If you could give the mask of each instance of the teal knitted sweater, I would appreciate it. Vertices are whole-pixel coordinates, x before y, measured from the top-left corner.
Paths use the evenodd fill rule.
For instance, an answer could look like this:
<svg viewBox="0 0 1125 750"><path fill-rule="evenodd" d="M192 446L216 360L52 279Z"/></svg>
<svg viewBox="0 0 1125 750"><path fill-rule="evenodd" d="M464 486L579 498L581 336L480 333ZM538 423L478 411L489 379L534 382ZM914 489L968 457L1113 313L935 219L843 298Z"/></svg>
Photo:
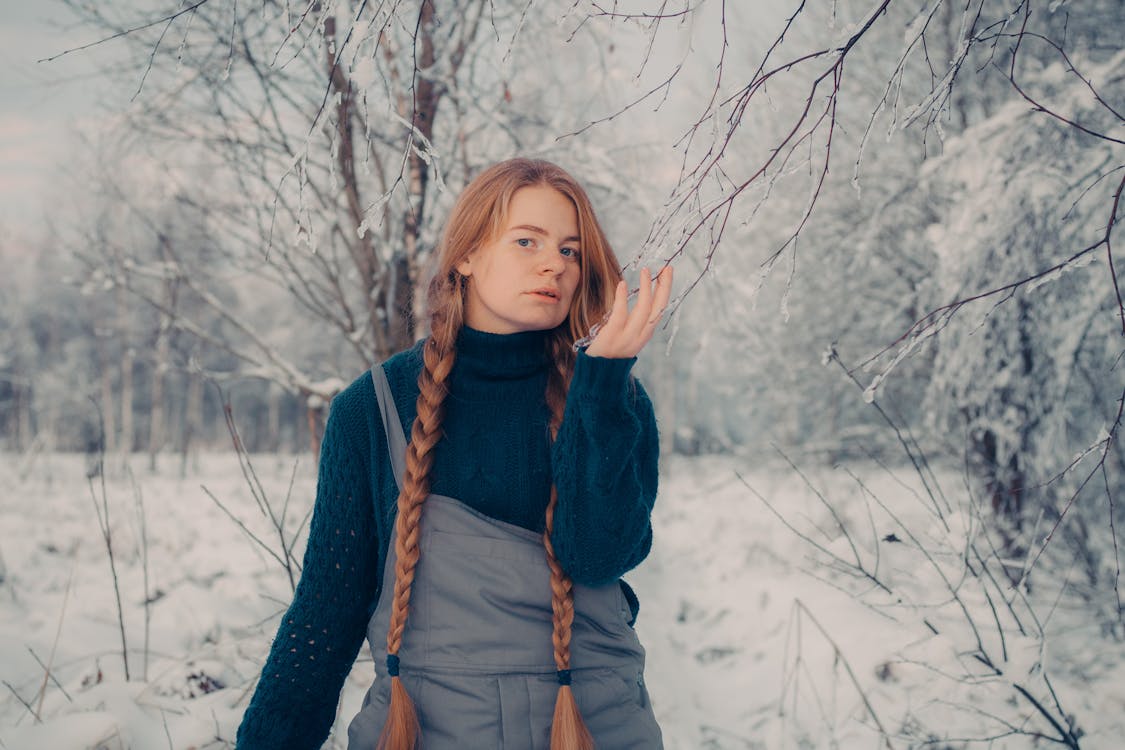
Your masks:
<svg viewBox="0 0 1125 750"><path fill-rule="evenodd" d="M636 359L605 359L579 353L559 434L552 444L549 438L549 411L544 399L550 361L544 331L499 335L466 329L460 331L443 422L444 436L437 446L430 491L456 498L489 516L542 532L552 478L559 494L552 540L559 561L574 581L592 586L613 582L644 559L651 546L650 514L657 491L658 436L652 406L642 386L628 374ZM340 690L358 652L381 591L381 572L396 513L397 491L370 372L366 372L333 400L321 450L316 499L300 581L276 636L253 697L238 730L237 747L242 750L319 748L326 738L335 717ZM384 365L407 437L415 417L423 350L420 344L391 358Z"/></svg>

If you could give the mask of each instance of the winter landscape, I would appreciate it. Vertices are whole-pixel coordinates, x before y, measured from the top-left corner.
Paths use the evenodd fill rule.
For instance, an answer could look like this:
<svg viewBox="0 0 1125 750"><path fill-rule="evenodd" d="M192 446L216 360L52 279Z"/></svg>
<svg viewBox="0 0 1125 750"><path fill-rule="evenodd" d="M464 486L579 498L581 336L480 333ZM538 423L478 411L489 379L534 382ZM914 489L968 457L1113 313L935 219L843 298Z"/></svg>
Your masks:
<svg viewBox="0 0 1125 750"><path fill-rule="evenodd" d="M1041 697L1044 674L1049 674L1062 711L1052 704L1046 713L1081 732L1081 747L1118 748L1125 733L1125 651L1058 585L1029 597L1008 586L980 585L959 555L973 512L961 507L946 513L951 533L936 524L921 484L907 473L863 464L809 472L809 486L787 465L728 457L667 460L654 521L656 540L651 558L627 577L642 602L637 628L648 651L647 684L669 748L755 748L961 746L958 737L994 737L991 747L1039 747L1052 732L1050 722L1019 695L1020 686ZM91 497L81 456L49 455L26 464L6 455L1 479L11 493L4 505L3 660L8 691L0 740L5 748L197 748L230 746L266 649L291 591L285 570L247 535L251 534L276 550L276 532L256 504L235 459L206 455L188 476L137 474L106 482L106 494L130 672L126 681L114 580L94 505L103 503L100 481ZM296 471L285 528L292 534L309 508L314 483L307 460L257 455L251 461L267 498L280 509ZM366 645L346 686L331 747L346 747L346 727L373 675ZM866 569L893 588L891 596L833 565L796 531L849 562L853 542ZM989 676L974 659L976 646L969 615L1001 673ZM1028 617L1024 634L1001 611L999 629L983 595ZM939 569L953 582L957 596L940 580ZM245 532L209 495L247 526ZM45 663L53 676L44 686Z"/></svg>
<svg viewBox="0 0 1125 750"><path fill-rule="evenodd" d="M648 692L668 750L1125 748L1125 609L1122 594L1125 381L1121 227L1125 212L1125 10L1119 0L892 0L801 2L526 0L87 2L1 3L0 49L11 73L0 85L0 749L229 749L299 575L329 403L356 375L426 335L425 284L445 219L458 191L487 164L519 154L558 161L583 182L632 285L643 266L674 265L677 279L667 317L633 369L653 398L662 457L651 555L625 578L638 593ZM365 645L345 685L327 748L341 748L374 671Z"/></svg>

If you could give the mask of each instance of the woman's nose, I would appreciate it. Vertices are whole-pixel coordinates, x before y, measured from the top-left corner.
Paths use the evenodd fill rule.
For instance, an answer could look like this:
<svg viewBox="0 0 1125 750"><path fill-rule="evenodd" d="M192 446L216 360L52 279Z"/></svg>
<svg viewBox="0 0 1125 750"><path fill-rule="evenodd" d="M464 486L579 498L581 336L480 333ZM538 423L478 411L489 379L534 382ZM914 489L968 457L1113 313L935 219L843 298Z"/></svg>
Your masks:
<svg viewBox="0 0 1125 750"><path fill-rule="evenodd" d="M541 251L544 257L540 261L540 270L558 273L563 269L565 261L558 248L547 246Z"/></svg>

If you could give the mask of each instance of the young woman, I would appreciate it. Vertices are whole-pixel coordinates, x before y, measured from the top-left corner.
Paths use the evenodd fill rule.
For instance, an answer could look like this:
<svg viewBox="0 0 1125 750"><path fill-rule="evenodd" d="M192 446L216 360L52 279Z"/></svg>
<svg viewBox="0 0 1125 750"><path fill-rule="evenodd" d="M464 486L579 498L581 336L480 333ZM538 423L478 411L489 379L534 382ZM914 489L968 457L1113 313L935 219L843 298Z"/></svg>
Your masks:
<svg viewBox="0 0 1125 750"><path fill-rule="evenodd" d="M359 378L333 401L321 453L317 495L302 575L238 732L238 748L319 748L333 722L340 691L366 632L378 677L349 728L349 749L426 750L659 749L662 740L643 681L644 651L632 630L639 604L620 576L643 560L651 546L650 514L657 490L658 438L651 402L629 371L668 303L673 273L666 267L654 281L646 269L632 310L618 264L580 184L559 167L544 161L514 159L489 167L462 192L448 220L429 292L430 336ZM588 348L574 346L598 327Z"/></svg>

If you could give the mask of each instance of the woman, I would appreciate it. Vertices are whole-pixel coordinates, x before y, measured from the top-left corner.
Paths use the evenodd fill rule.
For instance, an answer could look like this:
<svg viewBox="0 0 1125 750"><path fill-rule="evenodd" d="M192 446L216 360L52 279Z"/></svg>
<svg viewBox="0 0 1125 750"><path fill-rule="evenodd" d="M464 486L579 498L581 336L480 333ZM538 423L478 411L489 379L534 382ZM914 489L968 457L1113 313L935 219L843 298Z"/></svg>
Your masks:
<svg viewBox="0 0 1125 750"><path fill-rule="evenodd" d="M632 311L618 265L583 189L563 169L543 161L516 159L496 164L475 178L457 200L445 230L429 295L430 337L361 377L333 401L322 450L316 502L301 579L238 733L238 748L319 748L333 721L339 693L366 631L378 676L349 728L349 748L523 749L654 748L662 744L643 683L644 652L632 630L638 603L619 576L642 561L651 546L650 514L657 486L658 439L651 403L628 370L653 333L670 296L672 272L666 267L654 282L646 269ZM574 345L603 322L587 349Z"/></svg>

